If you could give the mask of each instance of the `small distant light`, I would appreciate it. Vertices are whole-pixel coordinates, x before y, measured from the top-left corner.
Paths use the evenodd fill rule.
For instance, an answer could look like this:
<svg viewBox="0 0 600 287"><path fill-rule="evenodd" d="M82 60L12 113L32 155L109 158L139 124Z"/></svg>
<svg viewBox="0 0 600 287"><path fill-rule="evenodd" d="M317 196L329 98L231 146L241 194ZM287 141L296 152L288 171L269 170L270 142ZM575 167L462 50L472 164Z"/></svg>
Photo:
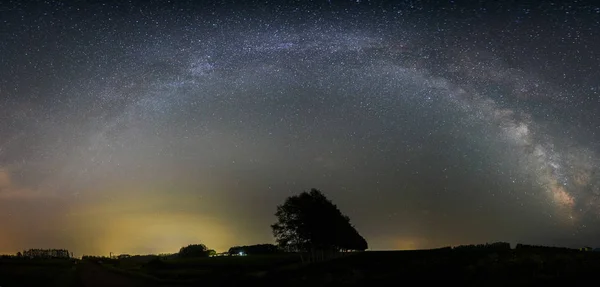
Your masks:
<svg viewBox="0 0 600 287"><path fill-rule="evenodd" d="M238 254L240 255L238 256L243 256L244 254L244 253L240 251Z"/></svg>

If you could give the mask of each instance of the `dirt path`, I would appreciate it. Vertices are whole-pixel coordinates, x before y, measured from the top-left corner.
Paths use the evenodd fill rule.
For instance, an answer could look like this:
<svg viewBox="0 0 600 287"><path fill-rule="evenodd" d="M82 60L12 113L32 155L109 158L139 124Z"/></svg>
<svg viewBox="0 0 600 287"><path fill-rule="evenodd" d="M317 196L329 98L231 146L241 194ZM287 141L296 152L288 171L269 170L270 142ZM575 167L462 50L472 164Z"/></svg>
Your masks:
<svg viewBox="0 0 600 287"><path fill-rule="evenodd" d="M109 286L122 287L129 286L133 287L140 286L157 286L157 285L142 278L136 278L108 270L94 263L81 261L77 268L82 286L87 287L102 287Z"/></svg>

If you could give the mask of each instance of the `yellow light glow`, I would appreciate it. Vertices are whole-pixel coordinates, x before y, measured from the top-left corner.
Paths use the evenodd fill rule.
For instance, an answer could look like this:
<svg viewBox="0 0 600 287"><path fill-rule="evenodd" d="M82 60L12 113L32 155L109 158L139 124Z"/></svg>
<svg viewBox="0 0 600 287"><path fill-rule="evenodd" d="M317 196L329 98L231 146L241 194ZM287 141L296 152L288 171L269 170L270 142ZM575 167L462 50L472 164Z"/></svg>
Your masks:
<svg viewBox="0 0 600 287"><path fill-rule="evenodd" d="M221 251L226 250L237 242L234 234L230 231L228 226L215 216L203 215L201 211L201 206L194 207L194 200L180 195L171 197L161 194L131 192L120 194L115 200L107 197L103 200L91 201L87 204L81 205L70 213L73 238L77 245L77 253L102 255L110 253L147 254L172 253L176 252L183 246L195 243L205 243L209 248Z"/></svg>

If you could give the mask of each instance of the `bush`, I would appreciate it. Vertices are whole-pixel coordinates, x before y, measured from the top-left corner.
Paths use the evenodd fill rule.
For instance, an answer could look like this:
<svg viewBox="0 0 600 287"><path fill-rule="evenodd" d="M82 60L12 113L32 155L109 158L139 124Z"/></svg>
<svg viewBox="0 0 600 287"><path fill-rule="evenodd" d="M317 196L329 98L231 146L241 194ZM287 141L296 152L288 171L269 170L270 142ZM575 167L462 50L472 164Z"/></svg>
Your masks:
<svg viewBox="0 0 600 287"><path fill-rule="evenodd" d="M186 258L204 257L208 257L210 253L210 252L207 247L203 244L192 244L185 247L182 247L178 253L179 257Z"/></svg>

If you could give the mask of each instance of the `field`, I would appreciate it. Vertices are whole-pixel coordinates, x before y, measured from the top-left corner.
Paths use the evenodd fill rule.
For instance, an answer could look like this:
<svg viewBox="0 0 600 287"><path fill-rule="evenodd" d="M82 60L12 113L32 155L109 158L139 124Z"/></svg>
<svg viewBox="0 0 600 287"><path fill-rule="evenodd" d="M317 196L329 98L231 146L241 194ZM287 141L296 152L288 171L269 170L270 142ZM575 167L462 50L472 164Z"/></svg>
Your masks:
<svg viewBox="0 0 600 287"><path fill-rule="evenodd" d="M27 259L0 259L0 286L4 287L11 286L78 286L78 277L76 273L77 267L74 260L56 259L37 259L33 260Z"/></svg>
<svg viewBox="0 0 600 287"><path fill-rule="evenodd" d="M459 286L571 286L587 285L591 282L597 282L600 272L600 253L596 252L526 251L511 250L507 252L490 252L443 250L424 251L363 252L352 256L314 264L301 268L274 273L266 281L273 283L277 282L287 286L395 286L403 283L414 282L428 286L434 284L449 284Z"/></svg>
<svg viewBox="0 0 600 287"><path fill-rule="evenodd" d="M440 250L362 252L310 264L302 263L298 254L282 254L259 256L201 258L192 259L172 258L159 259L148 256L98 262L85 261L75 264L71 261L8 260L0 261L0 286L213 286L375 286L396 286L402 284L450 284L460 286L588 286L600 277L600 252L584 252L573 250L509 250L503 251L438 249Z"/></svg>
<svg viewBox="0 0 600 287"><path fill-rule="evenodd" d="M241 281L246 282L260 280L268 273L277 271L283 268L298 268L301 264L300 255L281 253L283 254L225 257L195 258L169 258L163 259L144 257L133 257L125 259L103 262L102 266L107 267L116 272L153 279L162 284L184 284L188 285L207 284L225 285L229 283L234 284Z"/></svg>

